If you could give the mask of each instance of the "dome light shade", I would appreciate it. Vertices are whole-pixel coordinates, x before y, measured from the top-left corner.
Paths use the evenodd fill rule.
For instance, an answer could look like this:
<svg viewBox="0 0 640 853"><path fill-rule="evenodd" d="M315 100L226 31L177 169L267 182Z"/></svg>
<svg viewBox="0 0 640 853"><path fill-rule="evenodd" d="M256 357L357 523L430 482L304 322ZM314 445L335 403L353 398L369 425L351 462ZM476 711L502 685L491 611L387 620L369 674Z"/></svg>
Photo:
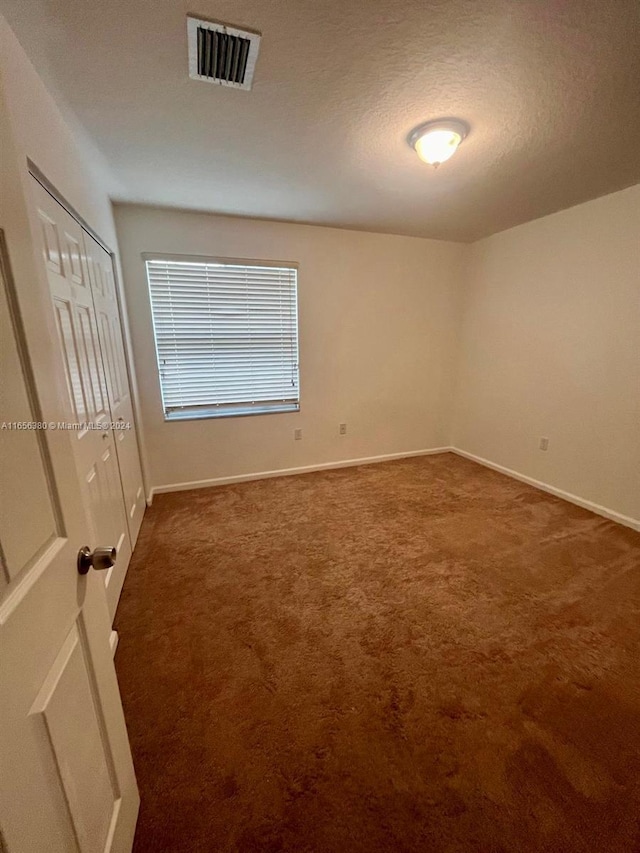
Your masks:
<svg viewBox="0 0 640 853"><path fill-rule="evenodd" d="M409 134L408 142L415 150L419 158L428 164L437 168L440 164L451 158L470 130L466 123L457 119L446 119L444 120L431 121L417 127Z"/></svg>

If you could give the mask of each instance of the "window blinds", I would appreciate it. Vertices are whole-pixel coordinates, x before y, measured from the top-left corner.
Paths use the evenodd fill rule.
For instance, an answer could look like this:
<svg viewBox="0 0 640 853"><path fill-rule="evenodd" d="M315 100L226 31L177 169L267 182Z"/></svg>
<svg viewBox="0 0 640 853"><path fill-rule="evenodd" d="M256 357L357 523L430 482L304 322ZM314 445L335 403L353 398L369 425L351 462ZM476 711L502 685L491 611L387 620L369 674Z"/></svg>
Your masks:
<svg viewBox="0 0 640 853"><path fill-rule="evenodd" d="M153 259L146 262L165 419L299 410L297 306L297 269L288 267L220 262L213 259L202 262Z"/></svg>

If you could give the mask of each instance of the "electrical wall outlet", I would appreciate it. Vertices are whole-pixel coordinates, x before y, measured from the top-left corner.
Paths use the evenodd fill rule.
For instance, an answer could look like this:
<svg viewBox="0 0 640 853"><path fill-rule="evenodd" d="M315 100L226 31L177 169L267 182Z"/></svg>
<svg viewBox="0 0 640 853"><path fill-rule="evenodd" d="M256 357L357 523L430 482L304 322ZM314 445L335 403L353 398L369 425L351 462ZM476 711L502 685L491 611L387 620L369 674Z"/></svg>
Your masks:
<svg viewBox="0 0 640 853"><path fill-rule="evenodd" d="M549 439L546 437L541 437L539 443L539 449L543 451L547 451L549 446Z"/></svg>
<svg viewBox="0 0 640 853"><path fill-rule="evenodd" d="M294 430L294 440L302 440L302 429L299 428Z"/></svg>
<svg viewBox="0 0 640 853"><path fill-rule="evenodd" d="M345 423L340 423L339 426L339 434L342 435L346 435L347 433L347 424Z"/></svg>

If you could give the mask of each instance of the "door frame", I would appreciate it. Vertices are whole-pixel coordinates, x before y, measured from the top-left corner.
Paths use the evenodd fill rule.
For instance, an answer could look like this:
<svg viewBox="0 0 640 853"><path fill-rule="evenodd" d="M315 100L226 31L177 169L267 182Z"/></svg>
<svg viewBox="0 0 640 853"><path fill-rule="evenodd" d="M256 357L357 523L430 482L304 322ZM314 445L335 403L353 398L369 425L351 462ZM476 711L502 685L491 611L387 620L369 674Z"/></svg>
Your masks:
<svg viewBox="0 0 640 853"><path fill-rule="evenodd" d="M144 433L142 427L141 408L138 391L138 385L132 357L132 347L128 325L128 314L126 306L126 299L119 273L118 255L88 223L57 189L31 159L27 158L28 173L51 195L54 200L68 212L89 235L110 255L115 285L115 289L120 321L120 325L124 348L125 363L131 394L137 441L146 505L151 506L151 485Z"/></svg>

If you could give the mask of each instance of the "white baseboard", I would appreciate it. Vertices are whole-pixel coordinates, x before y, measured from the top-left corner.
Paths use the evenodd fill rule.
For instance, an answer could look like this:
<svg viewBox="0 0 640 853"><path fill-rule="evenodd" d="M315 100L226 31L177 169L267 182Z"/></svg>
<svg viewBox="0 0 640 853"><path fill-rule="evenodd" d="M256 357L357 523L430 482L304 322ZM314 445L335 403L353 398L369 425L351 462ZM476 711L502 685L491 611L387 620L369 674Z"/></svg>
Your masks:
<svg viewBox="0 0 640 853"><path fill-rule="evenodd" d="M452 449L448 447L435 448L412 451L355 459L344 460L301 467L275 470L227 477L160 485L152 488L146 503L151 506L154 494L165 493L211 487L284 476L288 476L325 470L371 464L404 458L438 454L448 452Z"/></svg>
<svg viewBox="0 0 640 853"><path fill-rule="evenodd" d="M118 644L119 636L117 631L112 630L110 635L109 642L111 648L112 656L115 656L116 649Z"/></svg>
<svg viewBox="0 0 640 853"><path fill-rule="evenodd" d="M640 531L640 520L632 518L563 490L542 482L503 466L455 447L450 447L450 451L465 458L546 492L635 530Z"/></svg>

